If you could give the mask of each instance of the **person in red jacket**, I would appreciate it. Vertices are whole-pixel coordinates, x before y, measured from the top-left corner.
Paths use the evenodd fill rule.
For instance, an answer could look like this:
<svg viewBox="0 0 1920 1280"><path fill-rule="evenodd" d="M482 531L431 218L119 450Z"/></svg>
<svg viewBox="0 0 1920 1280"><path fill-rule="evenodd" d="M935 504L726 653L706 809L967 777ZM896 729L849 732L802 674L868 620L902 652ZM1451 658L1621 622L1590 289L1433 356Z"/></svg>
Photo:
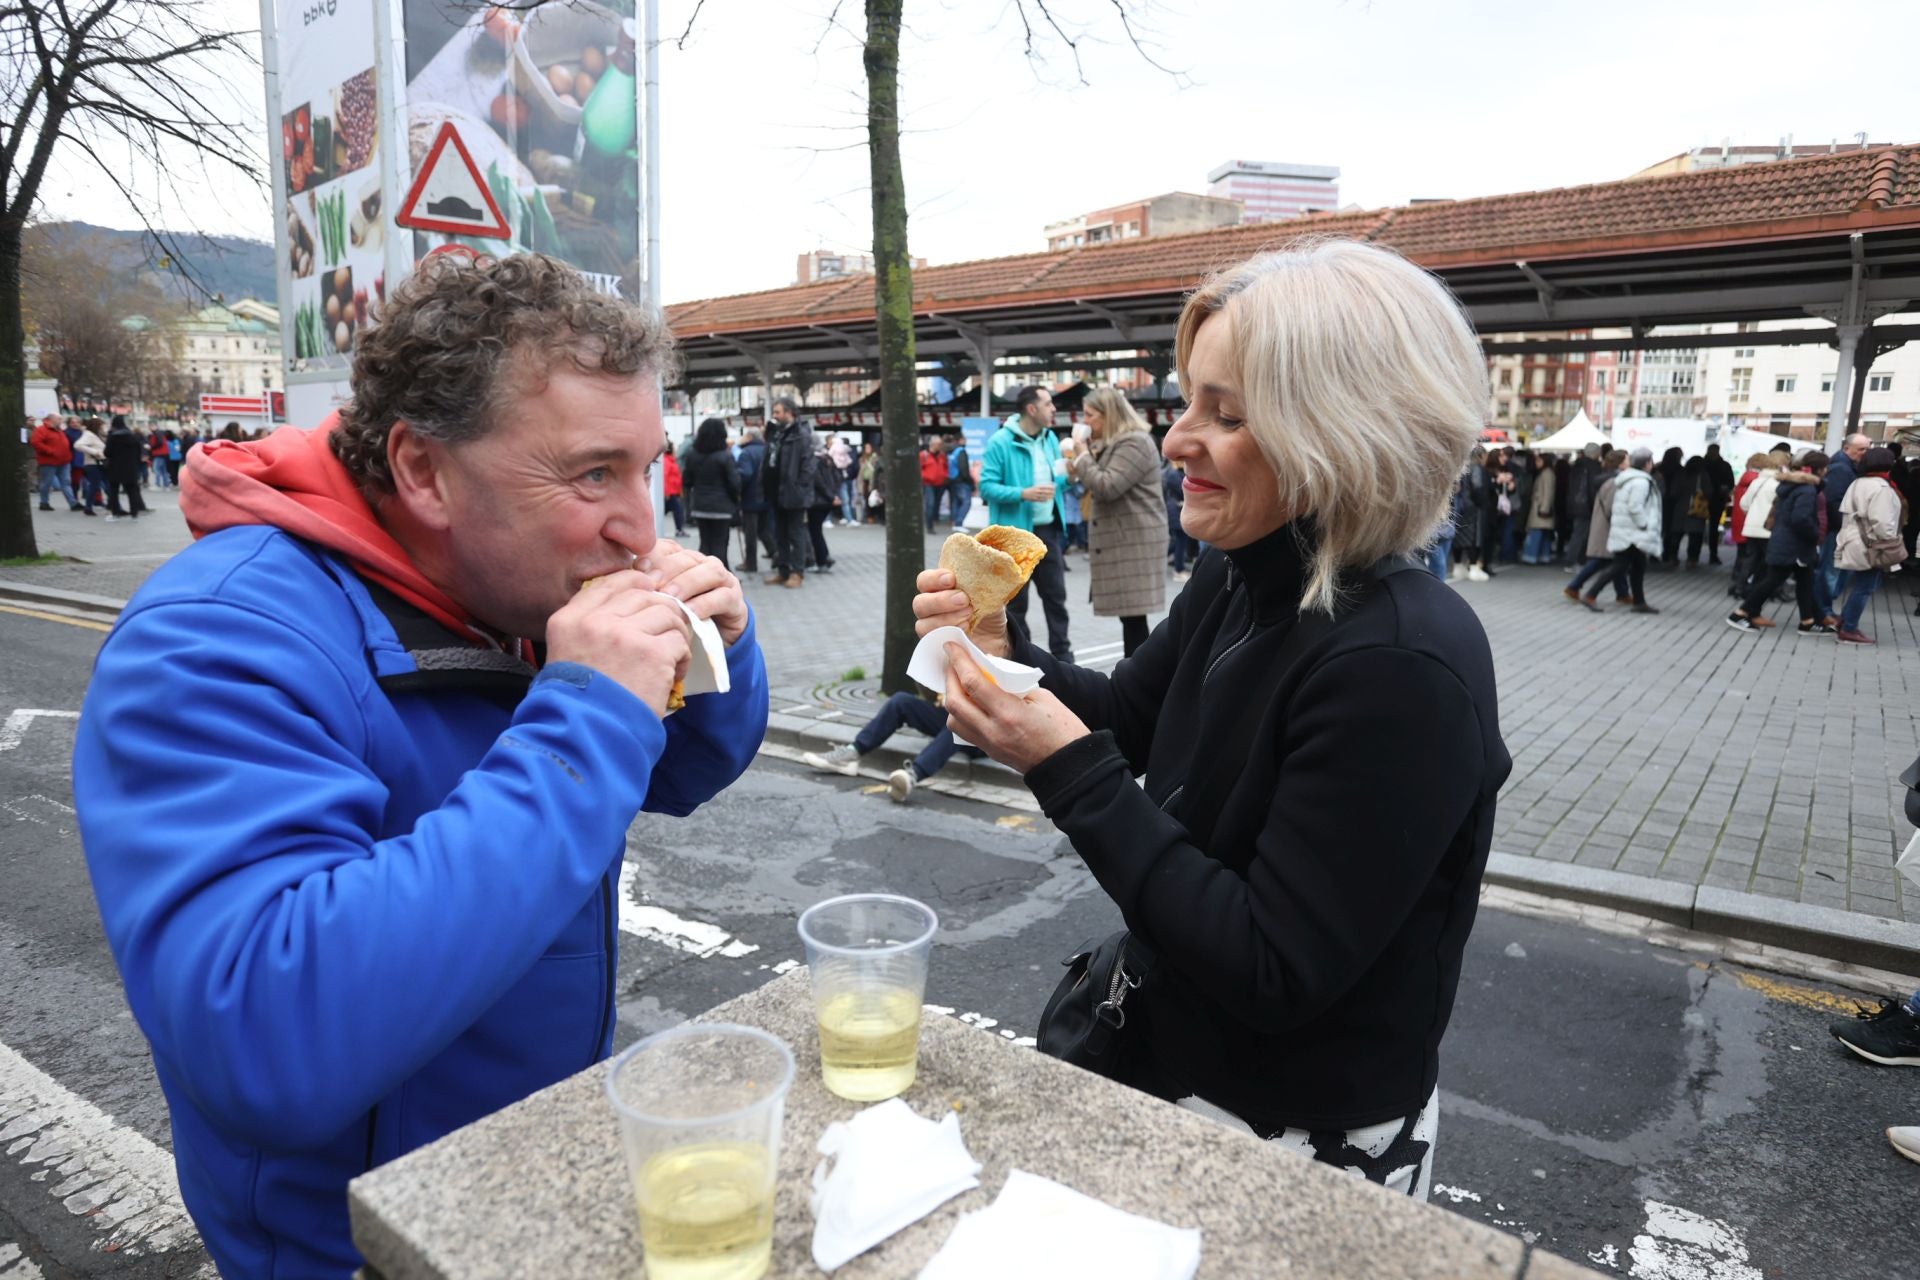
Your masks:
<svg viewBox="0 0 1920 1280"><path fill-rule="evenodd" d="M673 451L669 449L662 456L664 496L663 510L673 518L676 536L685 536L685 519L683 497L683 477L681 468Z"/></svg>
<svg viewBox="0 0 1920 1280"><path fill-rule="evenodd" d="M39 510L51 511L50 494L53 487L57 486L72 511L84 511L84 506L76 499L69 474L73 459L73 449L57 414L48 414L32 433L29 440L38 466Z"/></svg>
<svg viewBox="0 0 1920 1280"><path fill-rule="evenodd" d="M946 491L950 478L944 438L936 435L930 440L929 445L920 451L919 461L925 506L925 528L930 532L935 528L942 494Z"/></svg>

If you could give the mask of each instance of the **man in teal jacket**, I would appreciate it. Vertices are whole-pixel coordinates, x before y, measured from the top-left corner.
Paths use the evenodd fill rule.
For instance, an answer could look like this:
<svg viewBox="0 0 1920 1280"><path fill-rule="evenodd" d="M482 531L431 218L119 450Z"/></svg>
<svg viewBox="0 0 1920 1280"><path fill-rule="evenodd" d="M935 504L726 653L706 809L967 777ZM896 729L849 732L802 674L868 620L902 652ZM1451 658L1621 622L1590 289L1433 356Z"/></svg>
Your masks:
<svg viewBox="0 0 1920 1280"><path fill-rule="evenodd" d="M100 653L81 716L74 762L81 834L107 937L169 1105L180 1191L221 1274L251 1280L345 1280L361 1265L348 1229L348 1180L605 1058L612 1047L623 853L638 810L684 816L730 783L750 764L768 719L766 672L739 584L718 561L656 539L648 479L665 446L656 385L669 371L671 344L658 317L594 291L572 267L535 254L493 260L432 259L396 291L356 347L351 404L313 432L287 426L259 443L208 442L183 474L181 509L198 541L154 574L130 602ZM716 624L732 689L668 711L693 649L686 609ZM169 697L153 699L154 672L164 672Z"/></svg>
<svg viewBox="0 0 1920 1280"><path fill-rule="evenodd" d="M1058 481L1064 471L1058 440L1051 428L1055 409L1050 391L1042 387L1028 385L1015 395L1017 411L989 441L982 464L979 492L988 507L990 523L1029 529L1047 545L1047 553L1006 611L1024 627L1029 593L1039 592L1048 627L1048 650L1057 660L1072 661L1063 564L1061 557L1065 516Z"/></svg>

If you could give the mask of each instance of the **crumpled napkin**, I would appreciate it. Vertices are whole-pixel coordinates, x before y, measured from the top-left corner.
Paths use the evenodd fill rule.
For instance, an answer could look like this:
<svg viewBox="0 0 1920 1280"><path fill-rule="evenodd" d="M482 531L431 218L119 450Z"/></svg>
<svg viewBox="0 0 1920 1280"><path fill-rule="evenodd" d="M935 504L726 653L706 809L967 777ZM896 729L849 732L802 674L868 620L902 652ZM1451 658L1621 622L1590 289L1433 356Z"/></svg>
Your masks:
<svg viewBox="0 0 1920 1280"><path fill-rule="evenodd" d="M1201 1231L1180 1229L1125 1212L1045 1178L1014 1169L993 1205L962 1217L944 1245L919 1274L919 1280L972 1280L986 1275L998 1280L1193 1280L1201 1258Z"/></svg>
<svg viewBox="0 0 1920 1280"><path fill-rule="evenodd" d="M1001 689L1017 696L1027 694L1039 686L1043 673L1037 668L987 654L978 648L962 628L949 626L935 629L920 640L911 656L907 672L909 677L937 692L944 692L947 683L948 661L944 647L949 643L961 644L981 668L989 673ZM955 741L972 746L956 735Z"/></svg>
<svg viewBox="0 0 1920 1280"><path fill-rule="evenodd" d="M970 1156L961 1137L958 1115L949 1111L939 1123L919 1117L903 1100L895 1098L868 1108L846 1122L829 1125L818 1141L818 1151L827 1158L815 1169L812 1205L816 1220L812 1249L814 1262L824 1273L831 1271L922 1218L954 1196L978 1186L979 1163Z"/></svg>

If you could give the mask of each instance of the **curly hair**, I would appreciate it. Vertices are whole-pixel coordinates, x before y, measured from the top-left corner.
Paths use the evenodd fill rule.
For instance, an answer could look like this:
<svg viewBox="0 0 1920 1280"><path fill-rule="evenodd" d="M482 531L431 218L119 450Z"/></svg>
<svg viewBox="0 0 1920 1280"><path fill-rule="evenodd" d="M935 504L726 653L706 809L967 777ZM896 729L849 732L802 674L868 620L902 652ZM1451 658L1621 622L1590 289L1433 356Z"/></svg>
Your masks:
<svg viewBox="0 0 1920 1280"><path fill-rule="evenodd" d="M352 394L329 437L330 447L371 501L396 491L388 460L389 435L399 420L427 438L453 443L478 439L492 429L501 406L513 395L536 394L563 360L584 373L624 377L649 374L665 382L675 371L672 338L659 314L597 292L576 269L550 256L529 252L492 260L449 254L431 256L389 296L379 321L357 341L351 375Z"/></svg>

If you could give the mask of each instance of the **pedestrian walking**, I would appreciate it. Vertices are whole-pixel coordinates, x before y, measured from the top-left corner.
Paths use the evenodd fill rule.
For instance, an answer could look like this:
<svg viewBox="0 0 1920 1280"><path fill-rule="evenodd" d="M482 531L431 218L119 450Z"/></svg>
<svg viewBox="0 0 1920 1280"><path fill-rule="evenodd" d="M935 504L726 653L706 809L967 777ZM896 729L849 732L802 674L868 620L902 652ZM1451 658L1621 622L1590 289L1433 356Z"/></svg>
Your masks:
<svg viewBox="0 0 1920 1280"><path fill-rule="evenodd" d="M90 515L99 506L109 506L107 520L113 520L105 472L105 441L99 420L93 417L87 421L79 437L74 443L76 458L82 465L81 493L85 508Z"/></svg>
<svg viewBox="0 0 1920 1280"><path fill-rule="evenodd" d="M1685 547L1683 563L1687 570L1699 569L1701 551L1708 542L1712 489L1712 481L1707 471L1704 458L1691 458L1684 463L1682 479L1681 528Z"/></svg>
<svg viewBox="0 0 1920 1280"><path fill-rule="evenodd" d="M1603 469L1603 456L1607 451L1599 443L1589 443L1569 466L1566 509L1569 517L1569 528L1566 546L1567 572L1576 572L1588 558L1587 549L1598 489L1611 472Z"/></svg>
<svg viewBox="0 0 1920 1280"><path fill-rule="evenodd" d="M879 476L881 466L880 456L871 443L863 443L858 465L861 520L866 523L875 523L882 504L874 501L874 494L882 488Z"/></svg>
<svg viewBox="0 0 1920 1280"><path fill-rule="evenodd" d="M1524 531L1527 492L1530 482L1524 465L1518 461L1514 449L1504 448L1496 452L1495 459L1490 465L1490 473L1495 482L1496 548L1501 564L1517 563L1521 535Z"/></svg>
<svg viewBox="0 0 1920 1280"><path fill-rule="evenodd" d="M764 544L771 564L773 557L771 526L765 488L767 449L759 429L748 427L743 434L743 440L736 457L737 473L740 484L740 508L739 521L742 537L742 572L750 575L759 572L759 553Z"/></svg>
<svg viewBox="0 0 1920 1280"><path fill-rule="evenodd" d="M197 434L171 434L168 443L167 469L170 484L176 488L179 484L180 473L192 445L198 443Z"/></svg>
<svg viewBox="0 0 1920 1280"><path fill-rule="evenodd" d="M909 763L888 773L888 795L896 803L906 803L919 785L942 770L957 750L973 758L984 758L984 753L973 747L962 747L956 741L940 699L929 701L913 693L898 692L890 696L877 713L862 727L852 744L840 744L825 753L803 752L800 759L811 767L849 777L858 776L860 760L875 751L904 726L931 738L928 744Z"/></svg>
<svg viewBox="0 0 1920 1280"><path fill-rule="evenodd" d="M38 508L44 511L54 511L50 501L52 491L57 488L71 511L85 511L84 507L74 493L70 475L74 451L57 414L48 414L30 435L29 441L38 469Z"/></svg>
<svg viewBox="0 0 1920 1280"><path fill-rule="evenodd" d="M1046 545L1047 553L1008 607L1010 615L1024 623L1031 594L1039 594L1048 630L1048 650L1056 659L1072 660L1062 554L1062 533L1065 521L1060 482L1065 472L1058 440L1052 429L1054 411L1051 391L1041 386L1026 386L1015 395L1016 410L989 441L981 472L980 493L987 503L990 522L1030 530Z"/></svg>
<svg viewBox="0 0 1920 1280"><path fill-rule="evenodd" d="M1771 530L1767 524L1780 471L1787 465L1788 455L1772 451L1750 455L1746 470L1736 485L1731 505L1730 525L1736 551L1728 594L1741 600L1766 574L1766 552Z"/></svg>
<svg viewBox="0 0 1920 1280"><path fill-rule="evenodd" d="M836 505L840 508L840 525L845 528L856 522L859 510L857 499L858 469L851 448L839 435L829 435L827 449L837 484Z"/></svg>
<svg viewBox="0 0 1920 1280"><path fill-rule="evenodd" d="M684 538L686 513L683 502L684 480L682 468L673 450L670 448L662 454L664 513L672 519L675 537Z"/></svg>
<svg viewBox="0 0 1920 1280"><path fill-rule="evenodd" d="M1607 450L1599 462L1601 480L1596 490L1587 522L1588 538L1584 551L1585 562L1563 592L1566 597L1599 613L1598 597L1601 587L1610 581L1613 585L1616 605L1631 605L1632 599L1628 585L1613 576L1614 555L1610 548L1613 503L1619 475L1627 464L1628 454L1622 450ZM1584 596L1579 589L1591 580L1592 589Z"/></svg>
<svg viewBox="0 0 1920 1280"><path fill-rule="evenodd" d="M1091 437L1091 450L1076 452L1069 462L1069 475L1090 497L1094 516L1089 523L1090 594L1095 616L1121 619L1124 656L1131 656L1149 636L1147 615L1165 612L1167 513L1160 483L1160 456L1144 419L1119 390L1104 385L1089 392L1083 406Z"/></svg>
<svg viewBox="0 0 1920 1280"><path fill-rule="evenodd" d="M809 562L818 572L830 572L835 565L824 532L840 492L839 473L833 465L827 446L823 442L815 454L813 499L807 513L807 529L809 541Z"/></svg>
<svg viewBox="0 0 1920 1280"><path fill-rule="evenodd" d="M949 474L948 499L952 530L957 532L963 529L972 505L975 488L975 480L973 462L962 437L953 436L948 439L947 457Z"/></svg>
<svg viewBox="0 0 1920 1280"><path fill-rule="evenodd" d="M169 433L163 430L153 430L145 443L145 453L151 472L153 486L157 489L171 488L171 470L170 466L171 448Z"/></svg>
<svg viewBox="0 0 1920 1280"><path fill-rule="evenodd" d="M147 509L140 491L140 479L142 468L142 452L140 439L130 430L123 415L114 415L104 441L103 457L107 482L109 513L113 516L125 515L133 519ZM127 509L121 510L119 500L124 493Z"/></svg>
<svg viewBox="0 0 1920 1280"><path fill-rule="evenodd" d="M1905 520L1905 500L1890 480L1896 457L1890 449L1876 447L1865 450L1855 465L1857 476L1851 483L1838 513L1840 526L1836 539L1835 563L1840 572L1837 598L1841 600L1837 638L1844 643L1871 644L1875 642L1859 628L1869 601L1881 585L1886 571L1904 562L1907 550L1901 533Z"/></svg>
<svg viewBox="0 0 1920 1280"><path fill-rule="evenodd" d="M1682 520L1686 504L1686 493L1684 485L1684 452L1678 447L1668 447L1653 473L1660 499L1662 538L1660 547L1655 555L1659 563L1667 567L1677 567L1680 541L1683 535Z"/></svg>
<svg viewBox="0 0 1920 1280"><path fill-rule="evenodd" d="M1556 512L1556 477L1547 454L1534 454L1533 459L1532 480L1527 507L1526 538L1521 560L1526 564L1543 565L1551 562L1553 549L1552 543Z"/></svg>
<svg viewBox="0 0 1920 1280"><path fill-rule="evenodd" d="M924 531L930 535L935 532L942 496L946 493L950 478L943 437L936 435L923 442L918 456L924 511Z"/></svg>
<svg viewBox="0 0 1920 1280"><path fill-rule="evenodd" d="M1190 295L1176 328L1176 359L1189 403L1162 446L1186 465L1186 524L1211 547L1164 626L1110 674L1061 665L999 612L980 620L972 637L985 650L1042 668L1040 690L1019 698L993 685L957 645L950 650L946 705L955 733L1019 772L1129 925L1070 971L1061 995L1085 1014L1110 992L1126 1018L1107 1073L1235 1129L1424 1200L1437 1136L1439 1046L1452 1006L1510 757L1500 739L1490 646L1470 606L1410 562L1439 522L1485 411L1486 361L1460 308L1438 281L1389 251L1350 241L1322 241L1221 272ZM937 570L922 575L915 611L921 631L969 620L971 603ZM1065 1026L1042 1021L1041 1047L1072 1052Z"/></svg>
<svg viewBox="0 0 1920 1280"><path fill-rule="evenodd" d="M189 461L181 511L198 539L151 575L97 653L74 745L77 818L100 920L169 1101L177 1175L214 1266L223 1277L347 1277L359 1266L346 1204L349 1180L609 1057L615 1036L616 914L630 829L643 805L655 813L634 849L729 786L753 762L768 716L765 665L737 579L691 550L656 541L653 505L638 468L591 475L597 458L652 459L665 443L656 385L672 366L671 338L655 313L598 293L574 268L537 254L465 262L441 254L388 293L381 324L361 335L347 404L312 432L289 427L255 443L211 442ZM731 691L691 697L663 726L674 682L694 651L683 605L718 628ZM156 672L168 694L156 715Z"/></svg>
<svg viewBox="0 0 1920 1280"><path fill-rule="evenodd" d="M1646 601L1644 579L1649 560L1660 554L1663 547L1664 497L1650 473L1653 464L1651 450L1643 447L1630 452L1626 466L1615 480L1610 513L1610 526L1606 546L1614 561L1612 571L1602 582L1612 581L1617 595L1624 585L1634 613L1653 614L1660 612ZM1598 608L1594 601L1598 591L1597 586L1581 599L1590 609Z"/></svg>
<svg viewBox="0 0 1920 1280"><path fill-rule="evenodd" d="M1168 560L1176 582L1184 582L1190 577L1189 562L1198 558L1198 551L1193 539L1185 531L1182 522L1184 503L1183 481L1184 473L1174 461L1163 458L1161 466L1161 488L1169 525Z"/></svg>
<svg viewBox="0 0 1920 1280"><path fill-rule="evenodd" d="M1076 456L1085 451L1085 446L1070 436L1061 442L1061 460L1070 470L1060 478L1061 511L1064 521L1062 528L1062 572L1072 572L1072 566L1068 559L1076 550L1084 554L1089 549L1085 489L1072 478L1070 468Z"/></svg>
<svg viewBox="0 0 1920 1280"><path fill-rule="evenodd" d="M800 405L793 397L777 397L768 412L772 423L767 463L763 471L768 502L774 517L773 574L763 580L765 584L797 589L803 585L808 554L807 518L815 487L814 436L811 424L800 416Z"/></svg>
<svg viewBox="0 0 1920 1280"><path fill-rule="evenodd" d="M725 422L711 417L704 420L696 430L685 480L691 514L698 528L700 553L726 565L731 528L739 512L741 490L738 465L727 446Z"/></svg>
<svg viewBox="0 0 1920 1280"><path fill-rule="evenodd" d="M1836 560L1837 538L1842 527L1841 506L1858 472L1858 464L1872 445L1870 438L1861 433L1852 433L1844 437L1841 452L1831 460L1824 483L1826 510L1826 534L1821 544L1819 565L1815 578L1815 601L1823 621L1838 628L1835 604L1841 588Z"/></svg>
<svg viewBox="0 0 1920 1280"><path fill-rule="evenodd" d="M1826 510L1821 482L1828 465L1827 454L1812 450L1794 464L1793 469L1778 473L1777 492L1764 519L1771 527L1766 550L1767 573L1727 618L1727 625L1746 633L1774 625L1763 613L1768 598L1789 579L1793 580L1800 618L1799 635L1834 635L1838 628L1825 622L1817 607L1814 579L1825 534ZM1749 511L1749 534L1754 513Z"/></svg>
<svg viewBox="0 0 1920 1280"><path fill-rule="evenodd" d="M1731 466L1723 457L1719 444L1712 444L1707 447L1705 457L1708 486L1708 547L1711 564L1717 566L1723 563L1720 551L1722 543L1722 522L1732 499L1735 481Z"/></svg>
<svg viewBox="0 0 1920 1280"><path fill-rule="evenodd" d="M1482 541L1487 533L1485 502L1489 500L1490 485L1484 463L1486 451L1476 443L1471 450L1467 463L1456 479L1450 509L1452 524L1450 581L1486 581L1487 575L1477 562L1482 554Z"/></svg>

